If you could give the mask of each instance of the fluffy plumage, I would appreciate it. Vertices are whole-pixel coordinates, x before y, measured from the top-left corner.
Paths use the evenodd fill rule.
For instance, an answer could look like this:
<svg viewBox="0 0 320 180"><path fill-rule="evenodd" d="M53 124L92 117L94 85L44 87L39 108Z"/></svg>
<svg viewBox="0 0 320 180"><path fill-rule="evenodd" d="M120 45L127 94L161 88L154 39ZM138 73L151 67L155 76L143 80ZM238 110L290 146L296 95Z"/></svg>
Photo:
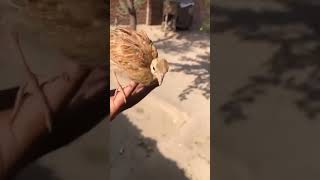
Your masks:
<svg viewBox="0 0 320 180"><path fill-rule="evenodd" d="M153 43L143 31L138 32L130 29L122 28L117 28L110 32L110 60L112 71L117 72L124 73L128 78L137 83L140 83L146 85L150 84L153 80L158 79L159 84L161 84L164 76L168 70L168 64L166 60L158 57L158 52Z"/></svg>

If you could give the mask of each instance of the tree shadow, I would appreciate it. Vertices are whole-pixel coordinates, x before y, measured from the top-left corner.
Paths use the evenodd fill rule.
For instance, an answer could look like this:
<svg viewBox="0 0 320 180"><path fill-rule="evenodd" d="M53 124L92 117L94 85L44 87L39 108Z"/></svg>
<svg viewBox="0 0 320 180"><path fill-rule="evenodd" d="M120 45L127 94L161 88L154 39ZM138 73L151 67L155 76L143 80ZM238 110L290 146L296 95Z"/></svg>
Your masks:
<svg viewBox="0 0 320 180"><path fill-rule="evenodd" d="M110 158L111 162L110 167L111 180L124 180L128 179L133 180L150 180L148 179L161 180L165 179L168 180L186 180L190 179L186 177L184 170L178 167L177 163L167 158L161 153L157 147L157 141L151 138L145 137L142 135L141 130L131 123L126 115L120 114L115 121L112 122L111 126L110 143L111 149Z"/></svg>
<svg viewBox="0 0 320 180"><path fill-rule="evenodd" d="M262 72L249 77L248 82L233 92L229 100L224 103L220 108L224 116L225 123L228 124L241 120L245 120L249 117L245 112L245 108L256 102L261 95L267 93L273 88L280 88L284 90L294 92L298 94L293 100L296 107L309 119L316 119L320 111L320 90L319 86L320 76L320 62L318 58L320 47L319 41L320 39L320 26L317 19L320 6L307 2L277 1L284 8L283 10L271 9L266 9L258 11L247 8L241 8L241 9L216 6L214 10L215 17L214 22L215 27L214 31L216 34L231 31L241 40L257 42L264 42L279 47L265 63L261 64Z"/></svg>
<svg viewBox="0 0 320 180"><path fill-rule="evenodd" d="M164 38L153 41L154 45L155 44L165 41L169 40L175 37L176 37L177 34L173 34L169 35L166 33L164 34Z"/></svg>
<svg viewBox="0 0 320 180"><path fill-rule="evenodd" d="M154 43L157 48L162 50L166 53L172 52L183 53L184 53L191 50L193 46L193 45L198 46L202 48L206 48L210 46L208 39L209 40L210 39L209 34L205 33L206 32L192 31L179 31L174 34L166 36L163 39L155 40ZM179 41L183 41L183 43L177 43L177 39Z"/></svg>
<svg viewBox="0 0 320 180"><path fill-rule="evenodd" d="M155 46L160 49L166 54L170 53L175 55L180 56L178 62L172 63L169 61L170 68L169 68L171 72L181 72L187 75L193 76L195 77L191 84L186 87L179 95L178 98L182 101L187 99L187 96L196 90L199 90L206 99L209 99L210 95L210 55L209 51L203 54L198 53L195 57L182 56L180 55L194 50L193 47L202 48L209 48L210 43L208 34L201 32L180 32L175 35L166 39L155 41Z"/></svg>
<svg viewBox="0 0 320 180"><path fill-rule="evenodd" d="M183 63L169 63L170 67L174 67L170 70L173 72L182 72L188 75L192 75L195 76L194 81L193 79L192 84L188 85L179 95L179 99L182 101L187 99L187 96L196 90L199 90L206 99L210 99L210 67L209 56L209 52L208 52L204 55L197 55L197 58L201 60L196 60L192 58L186 57L185 56L181 57L181 61L185 61L187 63L181 64ZM192 62L192 64L189 63Z"/></svg>

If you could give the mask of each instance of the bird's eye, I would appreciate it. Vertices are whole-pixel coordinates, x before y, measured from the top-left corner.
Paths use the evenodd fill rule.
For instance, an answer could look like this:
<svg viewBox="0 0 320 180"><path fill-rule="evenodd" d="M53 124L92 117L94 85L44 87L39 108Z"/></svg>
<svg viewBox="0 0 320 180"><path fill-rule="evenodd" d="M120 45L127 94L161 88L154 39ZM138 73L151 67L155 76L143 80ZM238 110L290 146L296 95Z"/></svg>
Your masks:
<svg viewBox="0 0 320 180"><path fill-rule="evenodd" d="M155 67L153 67L154 72L155 71Z"/></svg>

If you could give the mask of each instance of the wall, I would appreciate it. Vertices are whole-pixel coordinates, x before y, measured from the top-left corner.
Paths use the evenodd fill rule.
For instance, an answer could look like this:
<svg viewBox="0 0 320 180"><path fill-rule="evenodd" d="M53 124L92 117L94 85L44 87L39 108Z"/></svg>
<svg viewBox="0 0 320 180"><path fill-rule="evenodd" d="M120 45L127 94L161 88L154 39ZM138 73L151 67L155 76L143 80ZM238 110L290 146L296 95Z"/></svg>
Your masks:
<svg viewBox="0 0 320 180"><path fill-rule="evenodd" d="M163 0L149 0L150 4L149 5L150 10L149 13L150 11L149 18L150 18L148 23L147 21L148 26L149 25L157 25L161 24L162 20L163 4Z"/></svg>
<svg viewBox="0 0 320 180"><path fill-rule="evenodd" d="M159 25L161 24L162 17L163 1L164 0L148 0L150 1L149 10L149 20L147 23L147 0L145 0L144 4L142 6L137 12L137 16L138 24ZM204 17L209 15L209 11L207 12L205 11L210 10L205 7L205 5L204 0L196 0L194 19L193 24L193 28L199 28ZM115 17L117 17L117 8L119 5L119 0L110 0L110 24L114 24ZM118 24L129 24L129 21L127 17L119 17L118 15Z"/></svg>
<svg viewBox="0 0 320 180"><path fill-rule="evenodd" d="M113 26L116 16L118 20L118 24L123 24L121 25L129 24L129 20L128 17L121 17L117 15L117 7L119 7L119 0L110 0L110 22ZM144 4L143 4L139 10L137 10L137 18L138 24L146 24L146 8L147 0L145 0Z"/></svg>

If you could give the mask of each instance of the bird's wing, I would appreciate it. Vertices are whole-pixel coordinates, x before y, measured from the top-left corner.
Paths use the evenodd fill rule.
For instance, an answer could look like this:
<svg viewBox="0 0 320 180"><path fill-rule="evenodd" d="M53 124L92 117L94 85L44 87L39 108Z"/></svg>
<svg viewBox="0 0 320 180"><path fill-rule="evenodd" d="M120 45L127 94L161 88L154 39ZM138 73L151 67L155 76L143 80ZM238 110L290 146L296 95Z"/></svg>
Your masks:
<svg viewBox="0 0 320 180"><path fill-rule="evenodd" d="M113 62L122 66L129 66L137 70L138 67L145 68L149 68L152 60L157 57L157 51L152 42L147 36L144 32L138 32L128 29L122 28L118 28L111 32L110 37L110 57Z"/></svg>

